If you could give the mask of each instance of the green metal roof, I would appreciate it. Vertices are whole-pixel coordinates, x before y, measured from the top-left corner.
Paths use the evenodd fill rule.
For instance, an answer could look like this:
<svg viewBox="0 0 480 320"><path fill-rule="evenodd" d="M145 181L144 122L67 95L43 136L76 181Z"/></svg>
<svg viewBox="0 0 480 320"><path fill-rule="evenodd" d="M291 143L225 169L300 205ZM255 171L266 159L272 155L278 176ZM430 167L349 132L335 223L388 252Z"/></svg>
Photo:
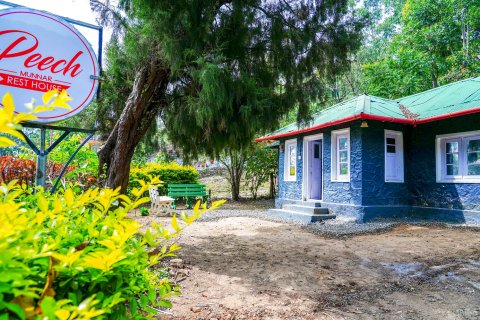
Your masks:
<svg viewBox="0 0 480 320"><path fill-rule="evenodd" d="M311 122L305 127L299 127L297 123L290 124L258 140L276 139L280 136L294 135L314 129L333 125L358 119L368 119L414 124L436 120L436 118L461 115L464 111L480 112L480 76L460 81L439 87L420 93L394 100L387 99L365 94L361 95L332 106L314 114Z"/></svg>
<svg viewBox="0 0 480 320"><path fill-rule="evenodd" d="M476 77L452 83L416 94L399 99L397 101L407 107L411 112L419 114L418 119L423 119L452 113L480 107L480 77Z"/></svg>

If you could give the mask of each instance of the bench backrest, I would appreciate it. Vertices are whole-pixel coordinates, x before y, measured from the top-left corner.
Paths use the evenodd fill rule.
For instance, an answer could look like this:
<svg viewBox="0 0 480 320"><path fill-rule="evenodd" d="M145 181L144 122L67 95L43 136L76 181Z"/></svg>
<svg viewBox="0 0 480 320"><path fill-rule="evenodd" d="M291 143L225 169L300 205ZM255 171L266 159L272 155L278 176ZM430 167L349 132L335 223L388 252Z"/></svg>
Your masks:
<svg viewBox="0 0 480 320"><path fill-rule="evenodd" d="M206 185L202 184L169 184L167 187L169 196L203 196L207 195Z"/></svg>

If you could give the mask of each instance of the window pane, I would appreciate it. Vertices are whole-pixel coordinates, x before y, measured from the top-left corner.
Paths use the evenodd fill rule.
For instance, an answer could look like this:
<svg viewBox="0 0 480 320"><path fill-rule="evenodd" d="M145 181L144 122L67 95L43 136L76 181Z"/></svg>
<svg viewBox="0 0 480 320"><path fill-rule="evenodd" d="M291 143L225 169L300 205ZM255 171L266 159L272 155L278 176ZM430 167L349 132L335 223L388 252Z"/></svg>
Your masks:
<svg viewBox="0 0 480 320"><path fill-rule="evenodd" d="M346 150L347 148L347 138L343 137L341 138L339 138L339 149L342 150Z"/></svg>
<svg viewBox="0 0 480 320"><path fill-rule="evenodd" d="M478 151L480 151L480 140L470 140L468 143L467 152Z"/></svg>
<svg viewBox="0 0 480 320"><path fill-rule="evenodd" d="M396 153L396 146L394 145L387 145L387 153Z"/></svg>
<svg viewBox="0 0 480 320"><path fill-rule="evenodd" d="M348 173L348 164L346 163L341 163L340 166L340 175L347 175Z"/></svg>
<svg viewBox="0 0 480 320"><path fill-rule="evenodd" d="M446 144L446 152L449 153L453 153L458 152L458 142L449 142L447 143Z"/></svg>
<svg viewBox="0 0 480 320"><path fill-rule="evenodd" d="M290 168L290 176L295 176L295 168L296 167L292 166Z"/></svg>
<svg viewBox="0 0 480 320"><path fill-rule="evenodd" d="M480 175L480 164L476 164L472 165L469 165L468 168L468 175Z"/></svg>
<svg viewBox="0 0 480 320"><path fill-rule="evenodd" d="M473 153L468 153L468 164L480 164L480 152L471 152Z"/></svg>
<svg viewBox="0 0 480 320"><path fill-rule="evenodd" d="M386 143L389 144L394 145L396 144L395 139L396 138L386 138Z"/></svg>
<svg viewBox="0 0 480 320"><path fill-rule="evenodd" d="M315 144L314 147L314 158L317 159L319 158L320 150L320 146L319 144Z"/></svg>
<svg viewBox="0 0 480 320"><path fill-rule="evenodd" d="M458 166L451 165L447 165L447 175L453 176L454 175L458 175L459 171L459 170Z"/></svg>
<svg viewBox="0 0 480 320"><path fill-rule="evenodd" d="M339 157L340 161L338 162L347 162L348 160L348 152L346 151L340 151L339 153Z"/></svg>
<svg viewBox="0 0 480 320"><path fill-rule="evenodd" d="M458 165L459 159L459 155L457 154L447 154L446 157L446 163L449 164Z"/></svg>
<svg viewBox="0 0 480 320"><path fill-rule="evenodd" d="M289 155L290 165L293 166L295 165L296 155L296 150L295 146L290 146Z"/></svg>

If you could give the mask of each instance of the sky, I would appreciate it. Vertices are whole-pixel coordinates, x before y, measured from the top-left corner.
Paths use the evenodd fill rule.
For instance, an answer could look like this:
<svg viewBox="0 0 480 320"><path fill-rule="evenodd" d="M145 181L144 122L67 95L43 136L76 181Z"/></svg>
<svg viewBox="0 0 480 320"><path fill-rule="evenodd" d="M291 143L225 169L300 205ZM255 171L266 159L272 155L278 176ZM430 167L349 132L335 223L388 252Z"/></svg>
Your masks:
<svg viewBox="0 0 480 320"><path fill-rule="evenodd" d="M97 25L96 19L97 15L90 10L89 0L5 0L8 2L17 4L31 8L46 11L61 16L81 21L92 24ZM90 43L97 54L98 54L98 31L75 25L78 31L80 31ZM103 42L103 50L111 36L111 31L108 29L104 29ZM4 9L8 6L0 5L0 9Z"/></svg>

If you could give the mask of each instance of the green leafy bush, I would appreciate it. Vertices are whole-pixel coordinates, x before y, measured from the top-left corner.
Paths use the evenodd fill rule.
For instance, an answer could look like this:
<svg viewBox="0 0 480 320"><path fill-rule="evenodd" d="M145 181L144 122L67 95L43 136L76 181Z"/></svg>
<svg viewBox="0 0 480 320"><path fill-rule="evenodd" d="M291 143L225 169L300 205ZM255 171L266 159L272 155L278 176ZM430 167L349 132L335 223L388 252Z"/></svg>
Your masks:
<svg viewBox="0 0 480 320"><path fill-rule="evenodd" d="M144 216L148 216L149 214L149 209L145 207L141 207L139 210L141 215Z"/></svg>
<svg viewBox="0 0 480 320"><path fill-rule="evenodd" d="M45 319L90 319L100 315L110 319L143 319L146 314L156 314L155 307L170 307L169 297L178 293L178 289L167 279L160 277L160 270L155 268L162 259L173 256L180 246L168 243L182 228L174 215L170 229L154 223L144 232L140 231L140 224L127 217L127 212L150 200L141 196L151 185L142 184L142 188L131 190L137 196L134 202L114 189L91 189L76 195L72 189L53 195L40 191L34 194L12 183L1 187L0 194L0 314L15 315L22 319L32 319L38 317ZM206 205L201 209L198 203L192 216L180 215L185 227L206 212Z"/></svg>
<svg viewBox="0 0 480 320"><path fill-rule="evenodd" d="M92 189L76 192L71 188L53 195L40 189L33 190L12 182L0 185L0 319L54 319L67 320L100 318L105 319L152 319L157 313L156 307L170 307L169 297L178 293L178 288L172 285L161 270L156 268L164 258L173 256L180 247L171 241L185 226L193 222L208 209L197 202L192 215L181 214L181 224L174 215L169 228L154 223L145 231L141 231L139 223L127 217L129 211L149 201L148 197L141 197L145 192L159 183L158 177L153 177L149 185L139 181L139 187L130 191L136 200L130 200L127 196L119 194L119 189ZM15 114L12 97L8 94L1 100L4 107L0 107L0 132L21 138L17 131L22 121L36 119L32 114ZM65 92L59 93L55 91L46 93L43 100L46 105L52 97L55 105L69 100ZM9 137L0 137L0 148L15 144ZM221 202L212 203L212 208L217 207Z"/></svg>
<svg viewBox="0 0 480 320"><path fill-rule="evenodd" d="M193 166L185 166L174 163L149 163L140 167L133 167L130 172L128 192L130 195L131 189L139 187L139 180L148 180L151 176L159 178L162 182L158 188L159 194L162 195L167 195L167 184L193 184L198 183L199 173Z"/></svg>
<svg viewBox="0 0 480 320"><path fill-rule="evenodd" d="M245 171L245 184L248 188L253 198L256 199L258 195L258 190L261 185L271 179L273 180L277 174L277 162L278 152L274 149L269 147L264 143L255 146L255 148L247 161ZM273 193L274 189L269 192Z"/></svg>

